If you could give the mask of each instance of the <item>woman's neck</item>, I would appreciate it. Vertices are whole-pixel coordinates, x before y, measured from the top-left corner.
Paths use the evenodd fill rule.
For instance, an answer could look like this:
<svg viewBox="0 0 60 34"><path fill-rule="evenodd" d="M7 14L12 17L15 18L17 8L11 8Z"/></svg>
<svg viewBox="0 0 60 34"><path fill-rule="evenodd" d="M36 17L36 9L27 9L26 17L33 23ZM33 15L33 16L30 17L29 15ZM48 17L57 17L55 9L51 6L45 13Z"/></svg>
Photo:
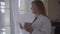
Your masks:
<svg viewBox="0 0 60 34"><path fill-rule="evenodd" d="M35 14L35 17L37 17L41 14Z"/></svg>

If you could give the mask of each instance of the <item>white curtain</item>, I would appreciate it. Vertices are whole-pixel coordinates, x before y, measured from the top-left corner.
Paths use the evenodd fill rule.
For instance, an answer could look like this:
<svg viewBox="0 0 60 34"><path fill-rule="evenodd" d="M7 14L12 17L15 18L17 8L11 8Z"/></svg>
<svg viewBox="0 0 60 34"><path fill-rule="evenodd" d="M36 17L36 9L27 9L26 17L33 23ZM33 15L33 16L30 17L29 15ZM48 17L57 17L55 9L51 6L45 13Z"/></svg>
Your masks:
<svg viewBox="0 0 60 34"><path fill-rule="evenodd" d="M17 29L18 27L17 26L18 22L17 21L17 17L18 5L18 0L10 0L10 22L11 30L11 34L18 34L17 31L18 33Z"/></svg>
<svg viewBox="0 0 60 34"><path fill-rule="evenodd" d="M22 23L27 22L32 22L34 18L33 14L32 16L31 8L31 4L32 0L24 0L25 2L25 8L26 14L19 14L18 11L18 0L10 0L10 18L11 30L11 34L21 34L19 27L19 23L22 22ZM26 34L24 33L28 34L26 31L21 32L23 33Z"/></svg>

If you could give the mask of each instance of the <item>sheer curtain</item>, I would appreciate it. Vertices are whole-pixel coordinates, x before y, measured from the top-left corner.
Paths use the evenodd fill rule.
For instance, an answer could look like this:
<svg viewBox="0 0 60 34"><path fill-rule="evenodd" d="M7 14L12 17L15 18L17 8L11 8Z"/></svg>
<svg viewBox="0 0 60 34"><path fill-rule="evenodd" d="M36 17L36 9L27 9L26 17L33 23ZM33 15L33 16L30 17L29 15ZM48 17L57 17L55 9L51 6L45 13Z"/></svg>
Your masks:
<svg viewBox="0 0 60 34"><path fill-rule="evenodd" d="M24 22L32 22L34 18L34 17L31 11L31 1L33 0L10 0L10 20L11 30L11 34L26 34L24 33L29 34L25 31L21 31L20 26L19 28L19 23L22 23L23 26Z"/></svg>
<svg viewBox="0 0 60 34"><path fill-rule="evenodd" d="M22 24L24 26L25 21L26 22L30 22L30 24L33 20L34 19L34 15L32 13L31 8L31 4L32 0L19 0L18 3L18 22ZM19 28L20 32L22 32L22 34L30 34L24 30L21 31Z"/></svg>

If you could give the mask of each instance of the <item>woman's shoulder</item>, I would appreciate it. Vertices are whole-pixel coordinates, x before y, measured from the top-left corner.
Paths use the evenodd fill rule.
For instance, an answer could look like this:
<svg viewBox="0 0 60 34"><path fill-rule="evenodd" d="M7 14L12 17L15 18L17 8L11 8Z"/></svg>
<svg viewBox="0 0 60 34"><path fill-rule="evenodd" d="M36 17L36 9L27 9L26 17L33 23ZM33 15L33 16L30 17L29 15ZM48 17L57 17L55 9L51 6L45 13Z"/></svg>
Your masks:
<svg viewBox="0 0 60 34"><path fill-rule="evenodd" d="M47 16L41 15L38 17L40 20L50 20Z"/></svg>

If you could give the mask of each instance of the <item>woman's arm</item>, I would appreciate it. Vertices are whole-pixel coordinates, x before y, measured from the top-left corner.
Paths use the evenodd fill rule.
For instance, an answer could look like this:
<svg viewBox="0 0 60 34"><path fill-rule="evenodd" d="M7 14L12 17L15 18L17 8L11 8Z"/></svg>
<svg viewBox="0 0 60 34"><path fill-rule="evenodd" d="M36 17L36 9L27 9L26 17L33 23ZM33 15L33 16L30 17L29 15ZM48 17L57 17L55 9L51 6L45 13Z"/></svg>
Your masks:
<svg viewBox="0 0 60 34"><path fill-rule="evenodd" d="M24 27L27 32L32 33L33 31L33 29L31 23L25 23Z"/></svg>
<svg viewBox="0 0 60 34"><path fill-rule="evenodd" d="M21 23L19 23L20 28L23 30L24 27L23 27Z"/></svg>

